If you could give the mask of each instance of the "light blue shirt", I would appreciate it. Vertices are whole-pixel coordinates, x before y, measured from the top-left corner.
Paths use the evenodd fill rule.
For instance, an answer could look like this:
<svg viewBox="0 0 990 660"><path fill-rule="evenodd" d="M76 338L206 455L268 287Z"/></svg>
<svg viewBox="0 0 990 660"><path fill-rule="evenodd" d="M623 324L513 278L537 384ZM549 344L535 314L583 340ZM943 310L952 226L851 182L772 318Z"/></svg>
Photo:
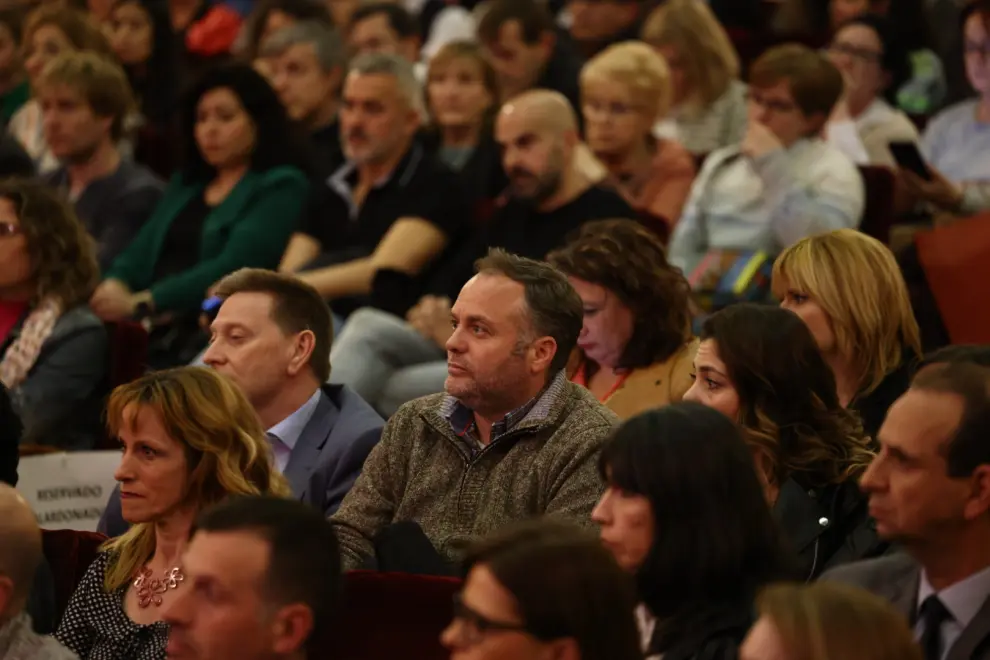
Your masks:
<svg viewBox="0 0 990 660"><path fill-rule="evenodd" d="M305 428L311 419L319 403L322 391L319 387L314 394L301 406L294 412L277 424L269 429L267 433L272 446L276 467L280 473L284 472L292 452Z"/></svg>
<svg viewBox="0 0 990 660"><path fill-rule="evenodd" d="M957 183L980 181L990 181L990 124L977 121L977 100L971 100L951 106L932 119L925 131L921 145L921 150L925 158L950 181Z"/></svg>
<svg viewBox="0 0 990 660"><path fill-rule="evenodd" d="M942 623L941 634L942 648L940 657L944 659L967 626L971 623L990 595L990 566L936 593L952 617ZM936 592L929 582L926 573L922 571L919 588L918 601L919 609L928 597ZM924 623L920 615L914 629L916 639L919 639L924 631Z"/></svg>

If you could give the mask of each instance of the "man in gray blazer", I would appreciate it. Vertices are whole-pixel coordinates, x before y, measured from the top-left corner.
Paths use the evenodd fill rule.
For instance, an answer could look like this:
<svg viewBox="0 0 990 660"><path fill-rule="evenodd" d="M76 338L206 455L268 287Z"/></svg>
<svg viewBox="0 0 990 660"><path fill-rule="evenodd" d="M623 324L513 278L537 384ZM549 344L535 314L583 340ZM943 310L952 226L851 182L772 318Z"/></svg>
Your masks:
<svg viewBox="0 0 990 660"><path fill-rule="evenodd" d="M293 277L259 269L242 269L224 278L216 287L216 295L224 300L211 326L212 342L203 358L206 364L232 379L246 394L267 430L275 465L288 480L296 497L329 515L334 513L358 476L369 452L379 440L385 422L373 408L346 386L325 385L330 369L329 356L332 339L332 325L329 307L313 288ZM98 530L112 537L128 528L120 514L119 489L112 494Z"/></svg>
<svg viewBox="0 0 990 660"><path fill-rule="evenodd" d="M906 552L835 568L822 578L857 585L886 598L910 620L927 660L990 660L990 370L974 364L950 362L931 364L920 370L908 391L893 404L878 435L881 451L862 477L862 486L869 496L870 509L880 537L900 545Z"/></svg>

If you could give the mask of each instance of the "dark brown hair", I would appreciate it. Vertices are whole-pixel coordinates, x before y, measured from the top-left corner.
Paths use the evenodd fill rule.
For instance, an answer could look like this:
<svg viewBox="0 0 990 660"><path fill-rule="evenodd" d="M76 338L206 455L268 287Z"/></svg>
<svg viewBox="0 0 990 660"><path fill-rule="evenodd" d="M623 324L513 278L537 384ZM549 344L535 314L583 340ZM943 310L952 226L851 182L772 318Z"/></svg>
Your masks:
<svg viewBox="0 0 990 660"><path fill-rule="evenodd" d="M961 362L943 362L920 369L911 385L912 389L955 395L963 401L963 409L961 418L950 440L942 449L946 459L948 476L955 478L967 478L979 465L990 465L990 444L986 441L990 430L990 369L973 363Z"/></svg>
<svg viewBox="0 0 990 660"><path fill-rule="evenodd" d="M238 293L261 293L269 295L272 299L271 318L287 336L309 330L314 334L314 345L309 364L314 374L320 382L326 382L330 374L330 351L333 339L333 329L331 312L327 303L313 287L294 276L256 268L243 268L225 277L218 283L215 292L218 297L227 298Z"/></svg>
<svg viewBox="0 0 990 660"><path fill-rule="evenodd" d="M778 486L793 476L804 488L819 488L858 478L873 459L872 443L864 433L858 416L842 407L839 401L833 372L823 358L810 331L796 314L775 306L737 303L714 314L703 323L701 340L713 339L740 401L740 422L746 440L772 470L767 476Z"/></svg>
<svg viewBox="0 0 990 660"><path fill-rule="evenodd" d="M820 114L828 116L841 96L844 86L841 73L825 56L805 46L797 44L785 44L768 50L755 61L750 70L749 80L751 87L762 88L772 87L782 82L787 83L796 104L806 116Z"/></svg>
<svg viewBox="0 0 990 660"><path fill-rule="evenodd" d="M488 43L498 42L499 33L503 25L511 21L519 22L523 42L531 46L535 44L547 33L552 34L555 28L552 17L544 6L534 0L496 0L483 13L477 28L477 35L480 41Z"/></svg>
<svg viewBox="0 0 990 660"><path fill-rule="evenodd" d="M0 180L0 198L9 200L13 205L25 239L37 288L30 304L35 304L49 296L55 296L61 303L64 310L88 301L99 280L99 268L96 260L94 243L70 205L63 200L57 192L41 182L31 179L16 178Z"/></svg>
<svg viewBox="0 0 990 660"><path fill-rule="evenodd" d="M465 560L465 572L483 565L512 596L527 632L544 641L568 638L576 640L582 660L630 660L642 658L637 628L633 614L636 602L631 578L623 572L609 552L597 539L572 525L543 519L526 521L509 527L481 542L470 551Z"/></svg>
<svg viewBox="0 0 990 660"><path fill-rule="evenodd" d="M487 256L476 261L476 271L480 274L499 274L523 285L527 309L533 332L538 337L550 336L556 341L557 349L551 362L549 378L565 367L574 348L583 324L583 306L579 296L561 272L549 264L511 254L501 249L495 248L489 251Z"/></svg>
<svg viewBox="0 0 990 660"><path fill-rule="evenodd" d="M635 221L617 219L586 223L564 247L549 253L548 261L565 274L604 287L632 311L635 319L633 332L617 366L627 369L643 368L655 363L664 362L681 349L691 336L689 302L689 285L680 271L668 264L663 245L654 234Z"/></svg>

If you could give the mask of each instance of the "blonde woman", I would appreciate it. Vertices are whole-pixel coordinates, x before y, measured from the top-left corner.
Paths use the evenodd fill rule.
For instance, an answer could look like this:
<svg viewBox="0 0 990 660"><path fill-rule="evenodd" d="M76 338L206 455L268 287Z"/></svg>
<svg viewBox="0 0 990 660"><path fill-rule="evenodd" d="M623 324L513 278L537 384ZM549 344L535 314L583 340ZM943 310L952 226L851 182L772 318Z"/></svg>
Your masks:
<svg viewBox="0 0 990 660"><path fill-rule="evenodd" d="M907 388L915 364L922 354L920 334L903 277L891 251L877 240L850 228L803 238L782 252L774 263L772 289L784 308L794 312L805 322L834 374L840 403L860 414L866 432L874 437L890 406Z"/></svg>
<svg viewBox="0 0 990 660"><path fill-rule="evenodd" d="M289 486L271 464L269 444L252 406L235 386L212 370L192 366L152 373L114 390L107 405L108 430L121 441L123 453L115 477L121 484L122 516L134 526L122 536L108 542L82 579L64 615L55 637L83 659L129 658L135 660L158 660L164 658L169 629L161 620L162 604L170 601L174 590L193 588L184 581L181 558L193 521L201 510L232 495L289 495Z"/></svg>
<svg viewBox="0 0 990 660"><path fill-rule="evenodd" d="M759 617L740 649L740 660L911 660L922 660L922 653L905 619L886 601L865 591L849 586L826 582L819 582L808 586L783 584L768 588L758 599L757 606Z"/></svg>
<svg viewBox="0 0 990 660"><path fill-rule="evenodd" d="M642 32L642 39L665 58L671 74L673 98L670 116L654 128L657 135L675 139L694 155L705 155L722 147L739 144L745 134L747 123L746 87L740 80L740 62L729 37L705 2L694 0L669 0L653 11L645 22Z"/></svg>
<svg viewBox="0 0 990 660"><path fill-rule="evenodd" d="M670 109L672 93L671 78L667 64L653 49L643 43L630 41L610 46L585 64L580 75L581 107L585 125L585 141L598 160L604 164L617 187L635 209L655 222L664 222L664 229L669 231L679 218L696 174L694 160L689 152L674 140L653 137L652 128Z"/></svg>

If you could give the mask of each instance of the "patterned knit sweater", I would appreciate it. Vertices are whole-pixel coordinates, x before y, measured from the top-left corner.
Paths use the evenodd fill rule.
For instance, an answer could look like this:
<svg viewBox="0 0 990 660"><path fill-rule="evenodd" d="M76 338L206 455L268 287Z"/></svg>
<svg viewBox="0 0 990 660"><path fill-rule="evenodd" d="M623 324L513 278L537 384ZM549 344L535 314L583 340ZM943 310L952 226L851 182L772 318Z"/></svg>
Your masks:
<svg viewBox="0 0 990 660"><path fill-rule="evenodd" d="M545 514L563 517L583 525L591 525L590 514L604 487L596 468L601 445L619 419L583 388L566 381L547 390L521 421L481 450L473 452L469 443L455 433L443 412L450 402L446 394L429 395L406 404L387 422L380 442L371 452L358 479L331 520L337 530L346 569L358 568L374 551L371 539L390 523L415 520L442 556L449 561L458 561L471 542L509 523Z"/></svg>

